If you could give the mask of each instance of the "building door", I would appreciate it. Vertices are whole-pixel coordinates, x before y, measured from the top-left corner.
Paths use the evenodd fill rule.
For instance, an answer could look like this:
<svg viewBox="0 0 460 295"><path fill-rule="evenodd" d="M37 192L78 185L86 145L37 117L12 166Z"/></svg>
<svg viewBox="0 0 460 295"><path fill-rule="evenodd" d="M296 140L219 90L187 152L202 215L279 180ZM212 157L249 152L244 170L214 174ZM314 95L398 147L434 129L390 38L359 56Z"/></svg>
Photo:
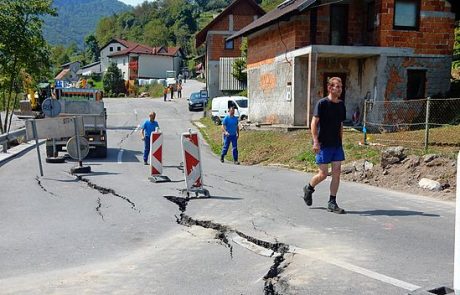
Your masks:
<svg viewBox="0 0 460 295"><path fill-rule="evenodd" d="M324 73L323 82L324 97L328 95L327 83L330 78L335 77L339 77L342 81L342 93L339 99L345 102L346 92L345 86L346 84L346 80L347 76L346 73Z"/></svg>

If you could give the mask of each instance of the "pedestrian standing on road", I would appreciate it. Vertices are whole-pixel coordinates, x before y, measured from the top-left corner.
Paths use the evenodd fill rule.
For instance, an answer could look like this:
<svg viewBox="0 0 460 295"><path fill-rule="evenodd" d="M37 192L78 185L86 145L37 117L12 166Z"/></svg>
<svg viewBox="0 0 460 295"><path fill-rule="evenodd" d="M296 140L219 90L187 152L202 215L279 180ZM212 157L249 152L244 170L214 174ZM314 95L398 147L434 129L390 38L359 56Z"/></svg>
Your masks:
<svg viewBox="0 0 460 295"><path fill-rule="evenodd" d="M178 98L182 98L182 86L180 82L177 86L177 88Z"/></svg>
<svg viewBox="0 0 460 295"><path fill-rule="evenodd" d="M235 109L233 106L228 109L228 115L224 118L222 122L223 142L223 147L221 155L221 161L223 164L225 155L226 155L231 142L232 146L232 152L234 164L239 165L238 156L237 142L239 137L239 129L238 118L234 116Z"/></svg>
<svg viewBox="0 0 460 295"><path fill-rule="evenodd" d="M141 125L141 129L142 139L144 142L144 153L143 155L144 165L148 165L148 159L150 151L150 137L152 132L156 131L156 129L160 127L157 121L155 121L156 116L156 112L151 112L149 115L149 119L145 120L145 122Z"/></svg>
<svg viewBox="0 0 460 295"><path fill-rule="evenodd" d="M169 88L167 87L165 87L163 91L164 96L164 100L166 103L167 97L167 96Z"/></svg>
<svg viewBox="0 0 460 295"><path fill-rule="evenodd" d="M170 85L170 89L169 87L170 92L171 96L170 94L170 98L172 101L174 94L174 86L172 85Z"/></svg>
<svg viewBox="0 0 460 295"><path fill-rule="evenodd" d="M304 193L304 200L307 206L312 206L312 196L316 186L327 178L329 163L332 167L332 179L330 185L330 196L327 209L328 211L340 214L344 214L346 211L339 207L336 200L337 193L340 181L341 167L341 163L345 158L342 144L343 124L346 114L346 110L344 102L339 99L342 93L342 80L338 77L333 77L328 80L327 86L329 95L318 101L314 110L313 117L311 124L311 131L313 139L313 150L316 155L316 162L319 168L318 172L303 189Z"/></svg>

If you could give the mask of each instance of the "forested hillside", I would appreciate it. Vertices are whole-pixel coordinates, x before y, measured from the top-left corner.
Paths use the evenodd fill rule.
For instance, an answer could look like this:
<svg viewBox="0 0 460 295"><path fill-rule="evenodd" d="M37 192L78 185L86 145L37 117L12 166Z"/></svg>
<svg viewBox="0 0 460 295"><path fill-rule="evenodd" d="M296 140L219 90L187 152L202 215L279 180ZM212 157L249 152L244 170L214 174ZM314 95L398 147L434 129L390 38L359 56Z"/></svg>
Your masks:
<svg viewBox="0 0 460 295"><path fill-rule="evenodd" d="M44 17L45 22L44 27L44 37L51 45L61 45L68 46L74 42L79 48L83 48L84 40L85 36L94 31L101 17L108 16L131 9L131 7L119 1L115 0L54 0L52 7L56 8L58 13L58 17L48 16Z"/></svg>
<svg viewBox="0 0 460 295"><path fill-rule="evenodd" d="M118 37L146 44L152 46L166 45L173 46L173 45L180 46L189 54L195 54L194 41L194 35L206 25L226 7L233 1L231 0L158 0L153 2L145 2L132 10L116 15L104 18L98 23L95 35L99 45L103 45L113 37ZM258 0L257 2L267 11L272 9L284 0Z"/></svg>

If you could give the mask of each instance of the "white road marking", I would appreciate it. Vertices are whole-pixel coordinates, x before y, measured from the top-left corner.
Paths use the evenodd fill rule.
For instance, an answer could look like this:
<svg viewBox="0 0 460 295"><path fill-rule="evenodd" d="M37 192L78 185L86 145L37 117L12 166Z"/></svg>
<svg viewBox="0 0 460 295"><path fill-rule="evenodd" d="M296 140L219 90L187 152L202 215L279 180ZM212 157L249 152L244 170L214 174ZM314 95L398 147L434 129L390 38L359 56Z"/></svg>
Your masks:
<svg viewBox="0 0 460 295"><path fill-rule="evenodd" d="M118 155L117 160L118 164L122 164L122 158L124 150L122 149L120 149L118 153ZM140 125L138 125L135 129L133 133L137 132L140 128ZM137 115L137 111L135 109L135 111Z"/></svg>
<svg viewBox="0 0 460 295"><path fill-rule="evenodd" d="M304 249L290 245L288 253L298 254L306 256L313 259L319 260L325 263L333 265L341 268L382 282L388 284L410 291L416 290L422 287L387 276L359 266L354 265L350 263L333 258L329 256L324 258L315 251ZM261 256L267 256L280 255L280 253L275 253L274 252L259 246L235 234L230 237L233 242Z"/></svg>
<svg viewBox="0 0 460 295"><path fill-rule="evenodd" d="M122 157L124 150L122 149L120 149L118 153L118 164L122 164Z"/></svg>
<svg viewBox="0 0 460 295"><path fill-rule="evenodd" d="M314 251L309 250L291 246L290 245L289 252L306 256L311 258L320 260L328 264L331 264L336 266L362 275L391 285L407 290L413 291L422 287L409 283L375 272L371 270L360 267L347 262L338 260L331 257L324 258L320 255L316 255Z"/></svg>

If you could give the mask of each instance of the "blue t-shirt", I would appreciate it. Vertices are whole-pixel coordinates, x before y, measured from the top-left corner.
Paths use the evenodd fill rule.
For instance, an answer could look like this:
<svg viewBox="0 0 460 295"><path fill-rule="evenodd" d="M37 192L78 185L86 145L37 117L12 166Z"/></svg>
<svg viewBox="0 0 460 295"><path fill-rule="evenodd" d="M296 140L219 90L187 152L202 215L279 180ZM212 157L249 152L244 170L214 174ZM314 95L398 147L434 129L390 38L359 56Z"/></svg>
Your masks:
<svg viewBox="0 0 460 295"><path fill-rule="evenodd" d="M159 128L159 125L157 121L155 121L151 122L150 120L146 120L142 125L141 127L144 131L144 136L146 137L150 137L151 133L157 128Z"/></svg>
<svg viewBox="0 0 460 295"><path fill-rule="evenodd" d="M238 118L234 116L232 117L228 115L227 115L222 122L222 126L223 124L225 127L225 128L229 134L230 135L235 135L237 134L238 122Z"/></svg>

